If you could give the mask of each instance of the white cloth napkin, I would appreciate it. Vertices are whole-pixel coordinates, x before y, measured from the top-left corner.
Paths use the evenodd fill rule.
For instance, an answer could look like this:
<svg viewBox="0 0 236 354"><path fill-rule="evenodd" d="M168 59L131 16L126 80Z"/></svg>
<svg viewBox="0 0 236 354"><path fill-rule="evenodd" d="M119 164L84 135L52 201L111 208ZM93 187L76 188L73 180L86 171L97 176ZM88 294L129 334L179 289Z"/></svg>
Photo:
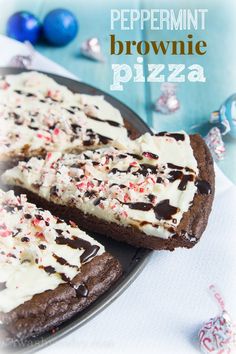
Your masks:
<svg viewBox="0 0 236 354"><path fill-rule="evenodd" d="M222 293L225 300L227 309L236 321L236 219L235 211L236 207L236 188L223 174L216 166L216 195L208 226L199 244L191 250L179 249L174 252L154 252L145 268L133 284L112 304L92 320L76 331L54 344L42 350L43 354L58 353L112 354L139 354L143 353L156 354L192 354L200 352L197 335L202 323L212 317L218 315L219 310L208 290L209 284L216 284ZM4 52L0 59L0 66L7 65L11 55L18 54L18 50L24 50L21 44L0 36L0 49L4 46ZM33 64L35 68L73 77L62 68L37 53Z"/></svg>

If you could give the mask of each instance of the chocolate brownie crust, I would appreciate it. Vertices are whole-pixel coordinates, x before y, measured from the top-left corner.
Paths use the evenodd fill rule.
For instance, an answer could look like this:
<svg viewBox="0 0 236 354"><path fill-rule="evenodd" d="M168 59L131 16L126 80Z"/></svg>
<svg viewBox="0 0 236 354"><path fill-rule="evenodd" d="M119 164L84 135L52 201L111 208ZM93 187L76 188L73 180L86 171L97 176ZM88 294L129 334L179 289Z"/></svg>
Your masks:
<svg viewBox="0 0 236 354"><path fill-rule="evenodd" d="M208 219L211 209L214 196L215 183L215 179L213 161L209 150L203 139L199 135L195 134L190 136L191 145L193 149L194 155L197 161L199 170L199 180L203 180L208 182L211 188L211 194L204 194L196 193L192 205L189 210L185 213L177 229L176 235L167 239L147 235L136 227L125 227L112 222L110 223L89 214L85 214L78 209L60 205L49 202L35 194L20 187L12 187L17 193L26 193L30 201L44 208L48 209L54 213L67 221L71 220L75 220L81 229L88 231L104 234L119 241L125 242L137 247L143 247L151 249L164 250L173 250L177 247L182 247L191 248L198 242L207 225Z"/></svg>
<svg viewBox="0 0 236 354"><path fill-rule="evenodd" d="M0 321L3 323L2 336L4 332L5 341L11 338L23 340L29 337L35 336L52 329L71 317L81 311L93 302L111 286L121 276L122 272L120 263L113 257L109 253L105 252L100 256L95 257L93 260L83 265L79 274L72 281L74 285L86 284L89 294L85 297L76 295L76 291L67 283L60 284L55 290L49 290L33 296L33 298L8 313L0 313Z"/></svg>

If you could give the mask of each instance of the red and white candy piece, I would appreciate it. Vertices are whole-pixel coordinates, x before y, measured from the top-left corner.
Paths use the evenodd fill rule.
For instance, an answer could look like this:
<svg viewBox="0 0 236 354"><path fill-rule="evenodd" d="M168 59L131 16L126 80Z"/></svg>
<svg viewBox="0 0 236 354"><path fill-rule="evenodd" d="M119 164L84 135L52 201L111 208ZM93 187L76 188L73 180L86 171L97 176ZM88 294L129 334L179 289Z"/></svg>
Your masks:
<svg viewBox="0 0 236 354"><path fill-rule="evenodd" d="M176 95L176 87L174 84L170 83L165 83L161 85L161 93L160 97L158 97L155 103L155 110L160 113L165 114L169 114L173 113L179 109L180 107L180 103Z"/></svg>
<svg viewBox="0 0 236 354"><path fill-rule="evenodd" d="M218 303L222 311L220 315L216 317L212 318L204 324L199 333L200 346L203 353L220 354L226 354L233 353L232 350L236 348L236 327L233 323L229 315L225 309L224 301L222 297L214 285L210 285L210 289L214 297Z"/></svg>

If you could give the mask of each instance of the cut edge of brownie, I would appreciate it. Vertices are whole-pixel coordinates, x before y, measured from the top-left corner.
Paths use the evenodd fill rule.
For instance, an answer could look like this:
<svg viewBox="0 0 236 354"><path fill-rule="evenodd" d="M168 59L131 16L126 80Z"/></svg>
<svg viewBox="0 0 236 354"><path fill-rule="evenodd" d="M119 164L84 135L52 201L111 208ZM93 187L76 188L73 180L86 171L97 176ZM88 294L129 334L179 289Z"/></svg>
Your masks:
<svg viewBox="0 0 236 354"><path fill-rule="evenodd" d="M12 339L22 342L28 338L37 336L55 328L59 325L87 307L106 291L118 280L122 273L122 268L118 260L116 259L107 252L101 255L96 257L89 262L82 265L81 270L72 280L73 285L78 286L85 283L88 290L88 296L77 296L74 288L67 283L63 283L53 290L48 290L42 293L34 295L32 299L22 304L8 313L0 313L0 321L2 324L0 328L0 337L2 342L12 343Z"/></svg>
<svg viewBox="0 0 236 354"><path fill-rule="evenodd" d="M168 250L172 251L178 247L192 248L198 242L207 225L209 215L211 211L215 187L215 176L212 156L204 140L198 134L190 135L190 140L194 155L197 161L199 172L198 179L207 181L210 185L211 189L211 194L204 194L196 193L194 197L192 205L188 211L184 213L176 231L176 235L166 239L155 236L148 235L141 231L137 227L131 226L123 226L112 222L108 222L89 214L85 214L76 208L72 208L50 202L45 199L40 197L34 193L20 187L8 186L14 189L18 193L22 193L27 194L28 200L40 206L49 210L54 214L68 221L73 219L78 225L83 230L102 234L112 238L132 245L136 247L141 247L159 250Z"/></svg>

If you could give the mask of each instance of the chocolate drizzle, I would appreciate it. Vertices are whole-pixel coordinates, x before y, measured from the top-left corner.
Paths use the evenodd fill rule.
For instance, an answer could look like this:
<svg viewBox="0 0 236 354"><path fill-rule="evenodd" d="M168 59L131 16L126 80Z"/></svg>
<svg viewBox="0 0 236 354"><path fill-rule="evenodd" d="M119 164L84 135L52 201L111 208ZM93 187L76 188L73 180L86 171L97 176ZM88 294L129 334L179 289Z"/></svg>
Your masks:
<svg viewBox="0 0 236 354"><path fill-rule="evenodd" d="M90 247L86 248L82 255L80 257L81 263L85 263L86 262L93 257L96 256L97 253L99 249L99 246L97 245L90 245Z"/></svg>
<svg viewBox="0 0 236 354"><path fill-rule="evenodd" d="M164 136L173 138L177 141L184 141L185 139L185 135L180 133L168 133L165 131L163 132L161 132L154 135L157 136Z"/></svg>
<svg viewBox="0 0 236 354"><path fill-rule="evenodd" d="M183 174L182 172L178 170L176 171L177 170L173 170L169 172L169 176L171 177L168 177L168 180L171 182L173 182L177 180L182 178Z"/></svg>
<svg viewBox="0 0 236 354"><path fill-rule="evenodd" d="M161 219L170 220L174 214L176 214L179 210L178 208L171 205L170 206L169 199L165 199L157 204L153 209L154 209L154 211L156 218L160 220Z"/></svg>
<svg viewBox="0 0 236 354"><path fill-rule="evenodd" d="M73 265L72 265L68 262L67 261L67 260L62 257L59 256L53 253L53 256L59 264L63 266L67 266L73 268L78 268L77 266Z"/></svg>
<svg viewBox="0 0 236 354"><path fill-rule="evenodd" d="M128 153L126 154L138 160L142 160L143 158L143 157L137 154L132 153Z"/></svg>
<svg viewBox="0 0 236 354"><path fill-rule="evenodd" d="M72 248L73 249L84 249L84 251L80 257L81 264L87 261L91 258L95 256L96 256L97 253L99 249L99 246L95 245L91 245L88 241L78 238L74 236L73 237L72 239L60 236L56 238L56 243L62 245L66 245Z"/></svg>
<svg viewBox="0 0 236 354"><path fill-rule="evenodd" d="M87 297L89 292L89 291L85 283L82 283L78 285L74 284L64 273L59 273L60 277L61 275L62 280L66 282L70 287L74 289L77 298L83 297Z"/></svg>
<svg viewBox="0 0 236 354"><path fill-rule="evenodd" d="M41 266L38 268L43 268L45 272L49 274L49 275L57 273L56 272L56 271L54 267L50 266Z"/></svg>
<svg viewBox="0 0 236 354"><path fill-rule="evenodd" d="M194 180L194 176L191 174L185 174L187 175L183 175L183 176L180 183L179 182L178 189L182 191L186 190L187 185L189 181L193 181Z"/></svg>
<svg viewBox="0 0 236 354"><path fill-rule="evenodd" d="M144 176L146 176L151 173L154 174L158 173L157 172L157 166L156 166L149 164L140 164L140 170L138 172Z"/></svg>
<svg viewBox="0 0 236 354"><path fill-rule="evenodd" d="M205 180L199 180L195 182L195 184L197 188L199 193L201 194L205 194L207 195L211 193L211 187L209 183Z"/></svg>
<svg viewBox="0 0 236 354"><path fill-rule="evenodd" d="M112 139L102 135L98 134L97 134L99 138L99 140L102 144L106 145L107 144L111 141L112 141Z"/></svg>
<svg viewBox="0 0 236 354"><path fill-rule="evenodd" d="M181 166L176 165L172 163L167 163L167 166L172 169L182 170L185 169Z"/></svg>
<svg viewBox="0 0 236 354"><path fill-rule="evenodd" d="M170 170L168 180L171 182L173 182L177 180L180 180L180 182L178 186L178 189L182 191L186 190L186 189L188 182L193 181L194 181L194 175L192 174L185 174L181 171L182 167L170 164L168 164L168 167L171 167L176 169L171 171ZM190 170L189 168L188 171ZM169 166L170 165L172 166Z"/></svg>
<svg viewBox="0 0 236 354"><path fill-rule="evenodd" d="M93 204L96 206L100 204L101 200L102 201L107 199L103 197L100 197L96 199Z"/></svg>
<svg viewBox="0 0 236 354"><path fill-rule="evenodd" d="M88 115L87 116L87 117L93 120L105 123L107 123L112 126L115 127L121 127L121 124L117 122L111 120L107 120L101 119L100 118Z"/></svg>
<svg viewBox="0 0 236 354"><path fill-rule="evenodd" d="M84 283L82 283L78 285L74 284L64 273L58 273L58 274L64 282L65 282L71 287L75 290L77 298L83 297L87 297L89 291L88 290L88 289ZM47 266L45 267L40 267L44 269L45 273L46 271L49 275L53 274L57 273L56 272L55 268L51 266Z"/></svg>
<svg viewBox="0 0 236 354"><path fill-rule="evenodd" d="M144 211L148 211L152 209L153 207L154 206L150 203L138 202L134 203L129 203L127 204L131 210L132 209Z"/></svg>

